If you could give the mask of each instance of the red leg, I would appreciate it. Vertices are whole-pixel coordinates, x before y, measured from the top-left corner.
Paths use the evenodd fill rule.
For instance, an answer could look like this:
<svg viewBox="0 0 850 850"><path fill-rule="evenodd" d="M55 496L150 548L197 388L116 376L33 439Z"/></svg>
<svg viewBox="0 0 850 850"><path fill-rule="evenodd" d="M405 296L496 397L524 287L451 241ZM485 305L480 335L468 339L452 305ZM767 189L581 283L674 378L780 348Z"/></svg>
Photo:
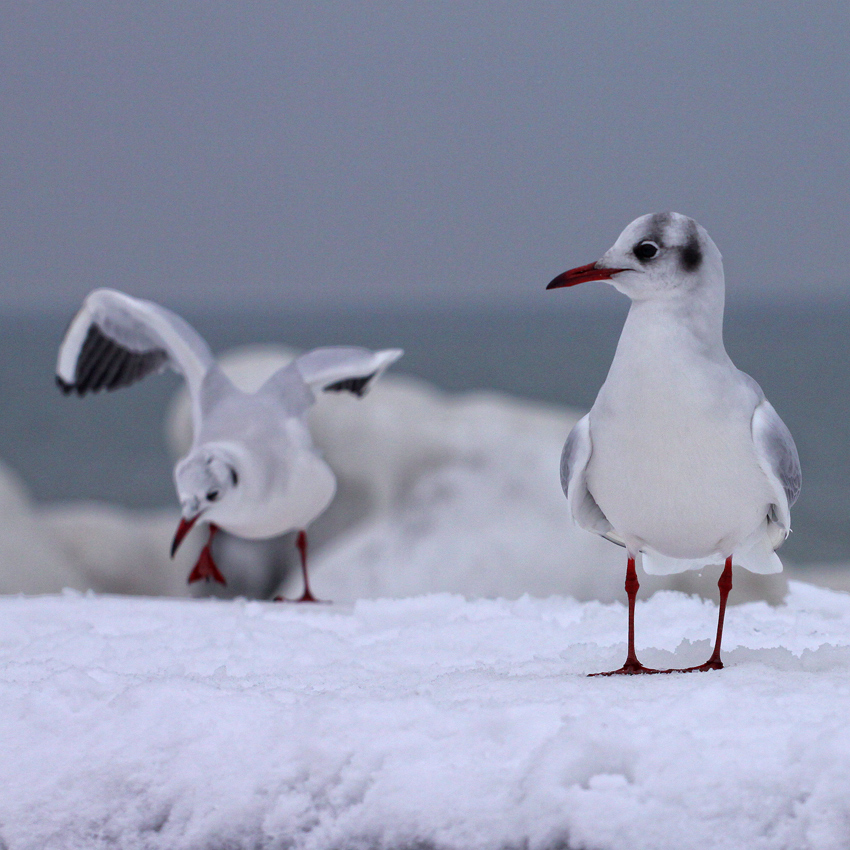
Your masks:
<svg viewBox="0 0 850 850"><path fill-rule="evenodd" d="M307 538L305 530L300 530L297 535L296 544L300 554L304 586L304 590L302 596L295 601L302 602L318 602L311 592L309 585L307 563Z"/></svg>
<svg viewBox="0 0 850 850"><path fill-rule="evenodd" d="M722 669L723 665L720 656L720 652L727 599L732 587L732 558L730 555L726 560L723 572L718 582L718 586L720 593L719 611L716 638L714 650L711 656L705 665L707 669Z"/></svg>
<svg viewBox="0 0 850 850"><path fill-rule="evenodd" d="M210 548L213 539L218 530L217 526L211 523L209 526L209 537L207 543L202 550L196 563L188 578L188 583L192 583L203 579L207 581L212 579L226 586L226 580L216 565L212 557Z"/></svg>
<svg viewBox="0 0 850 850"><path fill-rule="evenodd" d="M636 598L639 587L634 557L628 556L625 588L628 598L629 610L628 643L627 659L622 667L617 670L590 675L597 676L604 676L624 674L643 674L669 672L646 667L640 663L636 655L634 643L634 615Z"/></svg>
<svg viewBox="0 0 850 850"><path fill-rule="evenodd" d="M274 601L309 602L317 603L325 601L316 598L312 593L309 585L307 565L307 552L308 546L306 533L304 530L300 530L297 535L296 544L300 554L304 586L304 590L301 597L297 599L291 600L284 597L275 597Z"/></svg>
<svg viewBox="0 0 850 850"><path fill-rule="evenodd" d="M732 556L726 559L723 571L718 582L718 586L720 593L718 623L714 649L708 661L701 665L682 669L675 672L682 672L703 671L723 669L723 664L720 657L720 651L727 599L732 587Z"/></svg>

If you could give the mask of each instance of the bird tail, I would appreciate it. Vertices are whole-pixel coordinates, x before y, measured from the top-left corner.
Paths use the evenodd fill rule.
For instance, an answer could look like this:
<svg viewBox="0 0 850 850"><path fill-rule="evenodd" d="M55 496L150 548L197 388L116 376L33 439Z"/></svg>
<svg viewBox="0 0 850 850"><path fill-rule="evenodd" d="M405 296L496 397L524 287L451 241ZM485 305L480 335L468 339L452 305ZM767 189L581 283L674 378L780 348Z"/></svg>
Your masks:
<svg viewBox="0 0 850 850"><path fill-rule="evenodd" d="M641 553L643 570L649 575L669 575L694 570L701 570L706 567L717 565L723 567L725 559L716 553L703 558L693 559L674 558L645 548Z"/></svg>
<svg viewBox="0 0 850 850"><path fill-rule="evenodd" d="M774 550L766 521L740 544L732 555L734 566L741 567L751 572L763 575L781 573L784 566ZM714 566L723 567L726 557L719 553L696 559L684 559L667 556L649 549L641 551L643 569L649 575L667 575L692 570L700 570L705 567Z"/></svg>

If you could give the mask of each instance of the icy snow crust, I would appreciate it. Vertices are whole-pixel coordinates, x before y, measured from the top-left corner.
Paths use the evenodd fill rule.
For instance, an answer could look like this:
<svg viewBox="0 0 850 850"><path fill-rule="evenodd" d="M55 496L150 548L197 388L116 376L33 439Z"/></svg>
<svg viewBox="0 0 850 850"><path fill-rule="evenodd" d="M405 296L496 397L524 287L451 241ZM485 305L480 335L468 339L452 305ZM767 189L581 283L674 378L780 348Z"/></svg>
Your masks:
<svg viewBox="0 0 850 850"><path fill-rule="evenodd" d="M403 600L361 601L350 607L81 596L0 599L0 736L0 846L8 848L322 848L604 848L676 850L850 847L850 596L793 582L786 604L776 609L758 601L730 609L725 637L727 670L700 674L588 679L585 673L617 666L624 660L625 606L561 598L469 601L446 593ZM655 665L690 664L708 657L717 606L679 593L663 592L637 606L638 645L644 662Z"/></svg>

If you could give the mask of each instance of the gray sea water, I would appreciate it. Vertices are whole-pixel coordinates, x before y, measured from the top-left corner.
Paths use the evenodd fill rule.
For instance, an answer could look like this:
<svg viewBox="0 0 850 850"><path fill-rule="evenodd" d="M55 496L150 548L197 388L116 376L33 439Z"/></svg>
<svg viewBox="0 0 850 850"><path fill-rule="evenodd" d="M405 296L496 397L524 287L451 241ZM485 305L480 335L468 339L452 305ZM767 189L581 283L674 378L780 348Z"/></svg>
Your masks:
<svg viewBox="0 0 850 850"><path fill-rule="evenodd" d="M494 310L359 310L220 313L200 312L184 314L217 351L252 342L274 342L305 348L328 344L355 344L377 347L403 346L407 354L394 369L429 380L445 390L495 389L531 399L588 408L607 373L627 307L619 302L613 307L550 308L538 311ZM54 384L55 354L70 315L31 314L0 318L0 457L20 474L38 501L85 498L115 502L136 508L174 504L171 469L163 437L164 408L181 380L172 374L151 378L127 390L82 399L63 397ZM850 561L850 437L847 412L850 393L850 307L795 307L740 307L727 310L726 345L736 365L757 379L795 436L803 466L804 490L793 512L794 532L782 552L796 562Z"/></svg>

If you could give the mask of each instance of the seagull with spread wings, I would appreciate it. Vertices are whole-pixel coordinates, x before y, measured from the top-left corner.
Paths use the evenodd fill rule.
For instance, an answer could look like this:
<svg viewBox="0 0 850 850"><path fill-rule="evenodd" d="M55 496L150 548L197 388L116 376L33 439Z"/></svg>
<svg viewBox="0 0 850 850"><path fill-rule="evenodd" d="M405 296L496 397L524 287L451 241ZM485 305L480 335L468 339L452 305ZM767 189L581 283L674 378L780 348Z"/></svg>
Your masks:
<svg viewBox="0 0 850 850"><path fill-rule="evenodd" d="M322 347L301 355L272 375L254 394L241 391L225 376L202 337L178 315L156 304L107 288L91 292L69 325L59 350L56 381L63 392L80 394L122 388L169 367L185 377L191 398L193 440L189 453L175 464L174 477L182 515L172 546L172 556L195 522L207 522L210 535L188 580L212 579L226 583L211 555L210 545L218 528L244 538L263 539L296 529L305 589L299 601L315 601L308 582L306 527L329 506L336 489L335 475L313 446L305 415L320 392L349 392L361 398L386 368L403 354L399 349L376 351L355 347Z"/></svg>

